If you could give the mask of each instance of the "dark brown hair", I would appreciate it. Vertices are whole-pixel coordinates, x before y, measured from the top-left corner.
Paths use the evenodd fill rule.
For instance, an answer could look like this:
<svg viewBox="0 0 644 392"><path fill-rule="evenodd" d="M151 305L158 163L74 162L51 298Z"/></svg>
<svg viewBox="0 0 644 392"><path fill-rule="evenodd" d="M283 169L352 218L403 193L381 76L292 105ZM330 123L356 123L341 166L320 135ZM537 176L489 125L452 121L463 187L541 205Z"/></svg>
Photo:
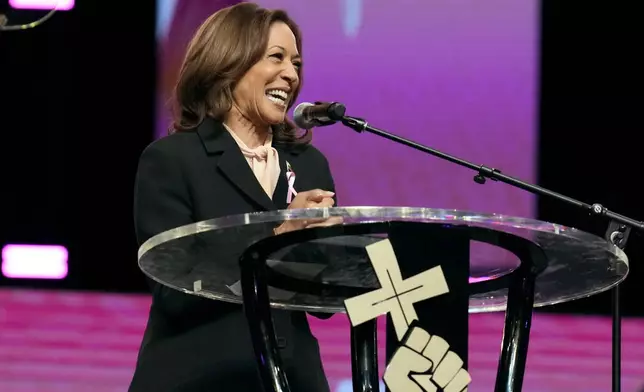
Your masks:
<svg viewBox="0 0 644 392"><path fill-rule="evenodd" d="M262 58L267 48L270 28L274 22L283 22L290 28L295 36L297 49L301 54L302 46L300 29L285 11L264 9L253 3L244 2L220 10L208 17L200 26L189 43L174 92L173 106L174 118L170 132L183 131L195 128L208 116L220 120L232 108L233 100L232 92L236 84L250 68ZM284 123L273 127L273 137L275 142L290 143L306 143L311 140L308 131L299 136L297 127L287 118ZM300 83L293 93L289 108L293 105L300 91L302 77L300 68L299 73Z"/></svg>

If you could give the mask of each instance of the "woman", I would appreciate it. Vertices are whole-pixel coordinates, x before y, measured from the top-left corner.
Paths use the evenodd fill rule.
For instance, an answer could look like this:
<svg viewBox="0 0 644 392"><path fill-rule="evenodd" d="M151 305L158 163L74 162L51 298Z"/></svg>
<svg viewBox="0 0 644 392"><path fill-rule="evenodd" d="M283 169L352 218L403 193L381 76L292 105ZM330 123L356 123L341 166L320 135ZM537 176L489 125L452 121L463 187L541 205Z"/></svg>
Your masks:
<svg viewBox="0 0 644 392"><path fill-rule="evenodd" d="M298 136L295 127L285 116L300 91L302 69L300 32L296 24L282 11L270 11L249 3L243 3L219 11L208 18L197 31L189 44L175 91L176 114L172 134L147 146L140 159L135 192L135 224L139 244L159 233L188 223L235 214L290 208L330 207L334 205L334 184L326 158L308 142L311 138ZM155 285L149 318L130 391L262 391L242 306L204 299ZM273 317L286 373L294 391L329 391L323 371L317 342L311 333L304 313L273 310ZM299 192L288 205L286 167L297 173L296 187ZM277 232L302 228L293 222L275 228Z"/></svg>

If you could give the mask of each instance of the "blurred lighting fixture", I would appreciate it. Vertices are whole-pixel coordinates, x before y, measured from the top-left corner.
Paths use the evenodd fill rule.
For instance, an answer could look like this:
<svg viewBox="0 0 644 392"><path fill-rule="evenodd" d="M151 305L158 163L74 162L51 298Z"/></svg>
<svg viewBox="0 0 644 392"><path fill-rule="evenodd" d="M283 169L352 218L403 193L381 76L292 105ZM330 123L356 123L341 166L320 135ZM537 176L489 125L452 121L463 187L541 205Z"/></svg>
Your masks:
<svg viewBox="0 0 644 392"><path fill-rule="evenodd" d="M45 10L51 10L55 9L58 11L65 11L73 9L75 4L75 0L9 0L9 4L11 8L18 9Z"/></svg>
<svg viewBox="0 0 644 392"><path fill-rule="evenodd" d="M2 258L1 272L6 278L23 279L62 279L66 277L68 272L68 250L63 246L53 245L8 244L3 247L1 252Z"/></svg>

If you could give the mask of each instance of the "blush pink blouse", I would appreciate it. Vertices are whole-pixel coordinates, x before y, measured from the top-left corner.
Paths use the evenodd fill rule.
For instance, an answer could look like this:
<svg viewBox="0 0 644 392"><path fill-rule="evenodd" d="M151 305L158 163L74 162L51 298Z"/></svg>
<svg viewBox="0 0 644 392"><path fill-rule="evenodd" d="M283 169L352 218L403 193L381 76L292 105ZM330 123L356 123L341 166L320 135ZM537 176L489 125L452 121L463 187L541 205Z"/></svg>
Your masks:
<svg viewBox="0 0 644 392"><path fill-rule="evenodd" d="M272 134L268 135L263 145L252 149L247 146L228 126L224 126L228 131L236 142L247 161L260 184L271 200L275 190L280 173L279 156L277 150L272 147Z"/></svg>

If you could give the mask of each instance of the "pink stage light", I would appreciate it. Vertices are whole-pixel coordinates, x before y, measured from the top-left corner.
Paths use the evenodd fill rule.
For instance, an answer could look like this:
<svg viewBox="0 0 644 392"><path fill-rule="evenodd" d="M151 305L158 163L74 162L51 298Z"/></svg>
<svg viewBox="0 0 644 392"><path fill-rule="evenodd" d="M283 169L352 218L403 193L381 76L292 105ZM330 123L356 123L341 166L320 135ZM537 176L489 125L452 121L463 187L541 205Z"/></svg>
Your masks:
<svg viewBox="0 0 644 392"><path fill-rule="evenodd" d="M12 8L17 9L47 10L55 9L59 11L65 11L73 9L75 4L75 0L9 0L9 4Z"/></svg>
<svg viewBox="0 0 644 392"><path fill-rule="evenodd" d="M8 278L27 279L62 279L66 277L68 272L68 251L64 246L54 245L28 245L10 244L2 247L2 263L1 270L3 275Z"/></svg>

